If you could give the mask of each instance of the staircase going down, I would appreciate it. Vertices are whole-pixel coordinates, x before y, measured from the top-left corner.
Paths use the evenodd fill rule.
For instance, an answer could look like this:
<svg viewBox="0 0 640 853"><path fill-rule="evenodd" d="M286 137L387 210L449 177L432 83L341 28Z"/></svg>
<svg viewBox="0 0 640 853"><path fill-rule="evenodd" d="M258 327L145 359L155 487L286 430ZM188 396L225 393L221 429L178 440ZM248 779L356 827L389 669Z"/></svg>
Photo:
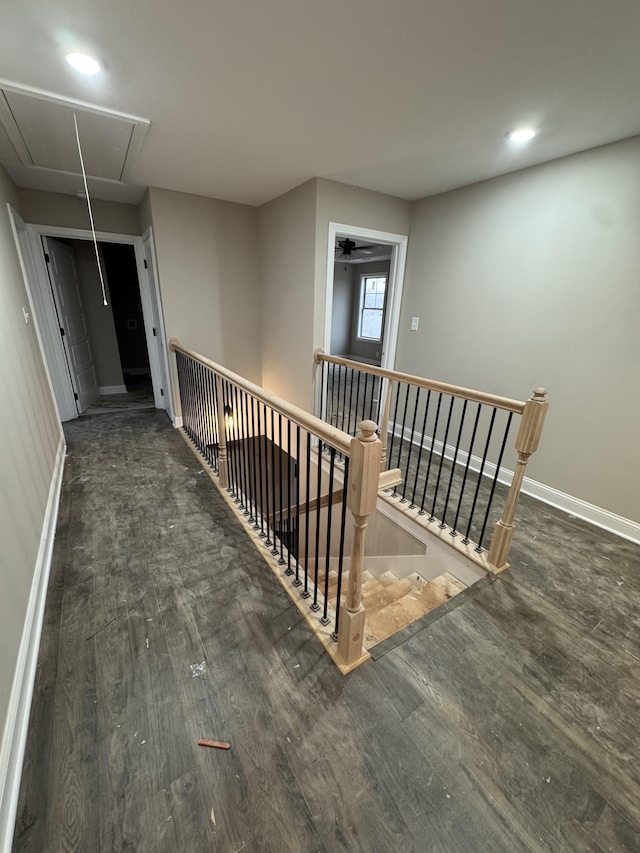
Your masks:
<svg viewBox="0 0 640 853"><path fill-rule="evenodd" d="M366 569L363 573L362 594L362 602L366 611L364 646L368 650L382 641L449 600L462 591L468 589L466 585L449 573L445 573L431 580L427 580L415 572L405 577L399 578L389 570L377 576ZM334 601L337 591L338 574L333 570L329 570L329 600ZM321 570L319 576L319 588L323 590L324 576ZM343 580L343 591L346 581L346 576Z"/></svg>

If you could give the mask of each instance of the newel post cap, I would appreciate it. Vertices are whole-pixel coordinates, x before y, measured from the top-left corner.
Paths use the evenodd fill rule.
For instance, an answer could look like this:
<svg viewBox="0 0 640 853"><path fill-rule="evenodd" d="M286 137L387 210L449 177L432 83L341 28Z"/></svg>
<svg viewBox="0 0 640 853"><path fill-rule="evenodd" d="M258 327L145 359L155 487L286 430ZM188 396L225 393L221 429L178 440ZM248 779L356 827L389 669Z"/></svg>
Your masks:
<svg viewBox="0 0 640 853"><path fill-rule="evenodd" d="M360 441L367 442L372 442L377 440L377 434L378 426L373 420L362 420L359 426L359 431L357 437Z"/></svg>
<svg viewBox="0 0 640 853"><path fill-rule="evenodd" d="M543 387L539 387L534 389L531 399L541 401L546 401L547 390Z"/></svg>

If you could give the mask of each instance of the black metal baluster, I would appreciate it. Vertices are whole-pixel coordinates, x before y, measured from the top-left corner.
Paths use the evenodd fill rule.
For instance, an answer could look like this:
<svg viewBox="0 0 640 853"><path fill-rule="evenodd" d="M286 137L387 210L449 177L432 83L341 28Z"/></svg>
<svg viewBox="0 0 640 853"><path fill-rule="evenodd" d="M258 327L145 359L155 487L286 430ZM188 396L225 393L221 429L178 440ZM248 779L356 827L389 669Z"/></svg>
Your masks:
<svg viewBox="0 0 640 853"><path fill-rule="evenodd" d="M238 403L238 389L235 383L232 387L233 428L235 445L237 454L237 473L238 479L236 491L236 501L241 509L244 508L243 477L242 452L241 441L240 414Z"/></svg>
<svg viewBox="0 0 640 853"><path fill-rule="evenodd" d="M353 401L354 375L354 370L355 369L351 368L351 380L349 394L349 412L347 426L347 432L350 436L352 434L351 429L351 424Z"/></svg>
<svg viewBox="0 0 640 853"><path fill-rule="evenodd" d="M305 548L304 571L304 588L301 596L307 599L310 595L308 588L308 581L309 567L308 563L309 559L309 538L310 516L310 472L311 470L310 435L307 430L306 455L306 491L305 514Z"/></svg>
<svg viewBox="0 0 640 853"><path fill-rule="evenodd" d="M424 447L424 441L426 426L430 403L431 395L431 390L428 388L423 421L420 442L420 446L417 463L416 464L416 472L414 480L410 509L414 509L416 505L415 500L420 469L421 460Z"/></svg>
<svg viewBox="0 0 640 853"><path fill-rule="evenodd" d="M395 403L393 420L391 428L391 440L389 448L389 454L388 458L389 462L388 466L390 470L392 466L393 449L395 438L395 429L400 396L400 383L395 383L396 391L396 399Z"/></svg>
<svg viewBox="0 0 640 853"><path fill-rule="evenodd" d="M481 553L483 549L482 544L485 534L490 512L493 499L505 449L512 420L513 413L509 412L504 434L496 466L496 470L494 476L486 508L482 527L477 546L474 550L478 553Z"/></svg>
<svg viewBox="0 0 640 853"><path fill-rule="evenodd" d="M344 431L345 415L347 395L348 369L346 365L344 369L345 375L343 393L342 413L341 426L341 430Z"/></svg>
<svg viewBox="0 0 640 853"><path fill-rule="evenodd" d="M287 417L287 498L286 502L287 508L286 528L287 532L287 567L284 574L290 575L294 573L291 565L291 550L292 546L291 537L291 528L292 500L291 477L291 421Z"/></svg>
<svg viewBox="0 0 640 853"><path fill-rule="evenodd" d="M265 546L270 547L274 544L270 537L270 526L274 520L270 514L270 507L269 494L270 490L269 485L269 450L268 427L268 416L266 404L263 404L263 409L265 433L265 443L264 441L265 457L264 471L265 479L265 496L266 516L267 524ZM275 508L271 507L273 514L275 516ZM274 539L275 541L275 532Z"/></svg>
<svg viewBox="0 0 640 853"><path fill-rule="evenodd" d="M246 500L246 509L245 513L248 517L248 522L252 525L254 520L253 511L253 502L252 475L250 461L249 433L248 408L247 393L242 390L243 404L243 451L245 460Z"/></svg>
<svg viewBox="0 0 640 853"><path fill-rule="evenodd" d="M358 371L357 385L356 392L356 414L354 426L354 433L357 432L359 421L358 419L360 411L360 389L361 379L363 371L359 370ZM362 420L362 417L359 418Z"/></svg>
<svg viewBox="0 0 640 853"><path fill-rule="evenodd" d="M314 589L313 602L310 609L317 612L320 608L318 601L319 556L320 529L321 511L320 503L321 501L322 460L322 456L323 444L321 440L318 441L317 471L318 469L316 497L317 502L316 507L315 551Z"/></svg>
<svg viewBox="0 0 640 853"><path fill-rule="evenodd" d="M433 434L431 438L431 442L429 452L429 457L421 503L421 508L418 514L423 515L425 514L424 505L433 457L433 453L437 434L437 430L441 406L442 400L442 393L439 392L434 425Z"/></svg>
<svg viewBox="0 0 640 853"><path fill-rule="evenodd" d="M235 449L231 424L230 422L232 410L230 403L230 384L227 380L223 380L224 421L228 458L229 485L227 490L230 494L235 495Z"/></svg>
<svg viewBox="0 0 640 853"><path fill-rule="evenodd" d="M284 565L285 563L283 550L284 546L284 538L283 534L284 524L284 512L285 508L283 505L283 466L282 461L283 447L282 414L279 412L279 458L278 472L279 488L279 502L280 524L279 528L280 552L279 565Z"/></svg>
<svg viewBox="0 0 640 853"><path fill-rule="evenodd" d="M470 465L480 416L482 407L482 403L478 403L477 409L474 421L470 443L462 482L455 516L450 535L454 537L458 535L457 528L459 518Z"/></svg>
<svg viewBox="0 0 640 853"><path fill-rule="evenodd" d="M468 401L464 400L454 454L451 468L451 472L442 515L442 520L439 526L440 530L446 528L446 516L454 478L456 470L456 466L466 413Z"/></svg>
<svg viewBox="0 0 640 853"><path fill-rule="evenodd" d="M238 388L233 384L233 406L234 410L233 423L235 441L237 450L238 468L238 475L237 494L236 499L239 504L239 509L244 509L243 475L244 471L242 452L241 429L241 415L238 400Z"/></svg>
<svg viewBox="0 0 640 853"><path fill-rule="evenodd" d="M263 468L262 453L263 441L261 421L261 409L260 402L256 400L258 431L258 465L259 487L260 513L260 530L259 537L265 539L268 535L268 520L267 523L267 533L265 533L264 525L265 509L268 516L268 510L264 495ZM266 424L265 426L265 437L266 435Z"/></svg>
<svg viewBox="0 0 640 853"><path fill-rule="evenodd" d="M338 369L338 385L337 389L336 410L336 420L335 425L337 429L340 416L340 397L342 374L342 365L337 365Z"/></svg>
<svg viewBox="0 0 640 853"><path fill-rule="evenodd" d="M258 474L256 461L257 449L259 445L260 436L256 432L255 416L258 403L255 397L251 396L251 426L252 438L251 442L252 458L253 485L254 503L254 522L253 529L257 531L261 528L257 517L262 514L262 497L258 492Z"/></svg>
<svg viewBox="0 0 640 853"><path fill-rule="evenodd" d="M484 471L496 415L497 409L494 407L493 409L483 455L472 505L469 520L464 539L462 541L465 545L469 543L469 534L472 526L475 509Z"/></svg>
<svg viewBox="0 0 640 853"><path fill-rule="evenodd" d="M295 491L296 519L295 535L296 537L296 551L295 555L296 563L294 586L300 586L302 582L299 577L300 555L300 480L301 470L300 461L301 437L300 426L296 424L296 475L295 482L296 486Z"/></svg>
<svg viewBox="0 0 640 853"><path fill-rule="evenodd" d="M410 385L406 382L406 390L402 424L399 441L397 465L394 467L400 468L403 445L405 440L405 431L409 397L410 391ZM393 491L394 497L397 493L397 487L394 487ZM391 457L390 462L391 464Z"/></svg>
<svg viewBox="0 0 640 853"><path fill-rule="evenodd" d="M272 503L273 511L272 520L273 540L272 555L276 556L278 552L276 538L276 469L275 440L275 412L271 407L271 454L272 470L271 474L272 480Z"/></svg>
<svg viewBox="0 0 640 853"><path fill-rule="evenodd" d="M414 404L410 438L406 466L406 476L404 476L404 480L401 503L406 503L406 493L408 482L408 477L410 469L411 458L413 450L413 446L415 430L415 426L419 403L421 389L417 386L416 391L416 396Z"/></svg>
<svg viewBox="0 0 640 853"><path fill-rule="evenodd" d="M205 368L204 376L205 420L204 455L210 467L214 468L212 427L213 405L212 393L210 380L211 372L209 368Z"/></svg>
<svg viewBox="0 0 640 853"><path fill-rule="evenodd" d="M213 400L213 428L214 432L213 445L215 468L217 474L220 470L220 445L221 439L219 427L219 421L220 401L218 398L218 384L216 380L216 374L212 374Z"/></svg>
<svg viewBox="0 0 640 853"><path fill-rule="evenodd" d="M349 457L346 457L344 465L344 475L341 520L339 549L338 566L338 578L336 594L336 614L334 626L334 630L331 636L334 641L337 642L338 636L341 601L341 594L343 574L344 548L345 543L347 502L349 469Z"/></svg>
<svg viewBox="0 0 640 853"><path fill-rule="evenodd" d="M451 399L442 446L434 497L430 516L428 520L431 521L435 520L435 510L437 499L446 452L448 436L451 422L453 409L455 401L455 397L451 397Z"/></svg>
<svg viewBox="0 0 640 853"><path fill-rule="evenodd" d="M325 567L324 590L324 602L323 615L320 620L321 624L325 625L329 624L328 611L330 561L332 532L331 528L332 522L333 491L336 450L331 446L330 452L329 491L329 501L327 511L327 529L326 552Z"/></svg>

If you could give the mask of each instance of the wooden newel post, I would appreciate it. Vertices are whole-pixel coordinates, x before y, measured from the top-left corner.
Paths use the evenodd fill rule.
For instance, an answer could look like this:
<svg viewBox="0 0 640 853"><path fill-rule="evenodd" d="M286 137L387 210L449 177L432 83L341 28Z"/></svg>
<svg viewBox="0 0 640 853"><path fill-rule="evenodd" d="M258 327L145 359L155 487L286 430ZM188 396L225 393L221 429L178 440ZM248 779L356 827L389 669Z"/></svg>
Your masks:
<svg viewBox="0 0 640 853"><path fill-rule="evenodd" d="M364 420L356 437L351 439L349 478L347 505L353 516L354 534L345 600L340 616L337 652L341 663L350 664L358 660L362 655L362 646L364 635L365 610L361 602L362 581L366 527L369 515L375 511L377 498L382 445L376 434L377 426L374 421Z"/></svg>
<svg viewBox="0 0 640 853"><path fill-rule="evenodd" d="M220 376L216 372L215 376L216 390L217 410L218 452L218 468L220 487L226 490L229 486L228 461L227 447L225 407L224 404L222 380Z"/></svg>
<svg viewBox="0 0 640 853"><path fill-rule="evenodd" d="M506 567L514 529L513 523L527 463L530 457L537 449L549 404L546 398L546 389L537 387L525 405L515 445L518 456L516 468L500 521L495 526L488 555L488 562L495 569L501 569Z"/></svg>

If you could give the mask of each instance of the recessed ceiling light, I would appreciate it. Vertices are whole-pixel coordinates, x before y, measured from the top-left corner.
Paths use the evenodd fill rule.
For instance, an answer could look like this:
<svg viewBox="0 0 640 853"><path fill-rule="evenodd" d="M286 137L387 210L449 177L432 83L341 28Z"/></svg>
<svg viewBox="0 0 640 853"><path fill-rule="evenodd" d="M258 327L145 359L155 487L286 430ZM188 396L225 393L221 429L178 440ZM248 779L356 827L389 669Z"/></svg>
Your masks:
<svg viewBox="0 0 640 853"><path fill-rule="evenodd" d="M67 54L66 60L71 66L82 73L89 75L95 75L101 71L101 67L97 60L87 55L76 52Z"/></svg>
<svg viewBox="0 0 640 853"><path fill-rule="evenodd" d="M519 143L527 142L536 136L536 131L531 128L519 128L512 131L507 134L507 139L512 142Z"/></svg>

